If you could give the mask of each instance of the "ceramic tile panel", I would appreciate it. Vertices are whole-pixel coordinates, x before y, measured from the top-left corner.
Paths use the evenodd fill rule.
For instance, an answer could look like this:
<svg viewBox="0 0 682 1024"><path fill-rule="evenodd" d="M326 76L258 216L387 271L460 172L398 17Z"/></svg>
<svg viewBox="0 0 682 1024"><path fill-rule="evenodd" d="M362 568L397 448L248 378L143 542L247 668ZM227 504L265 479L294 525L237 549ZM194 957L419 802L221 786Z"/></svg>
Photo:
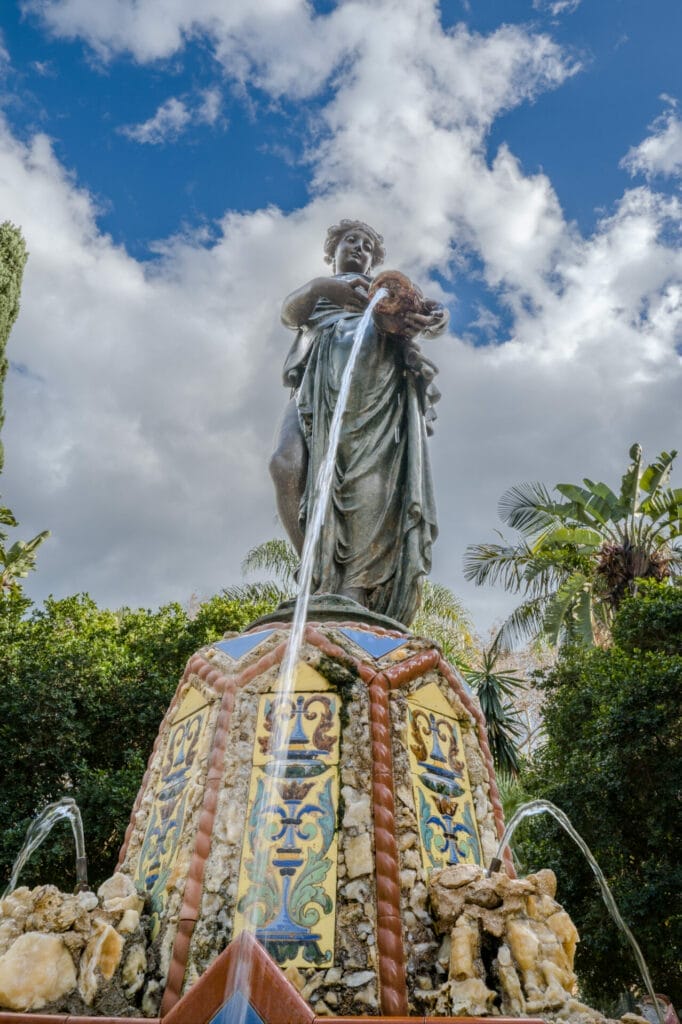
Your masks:
<svg viewBox="0 0 682 1024"><path fill-rule="evenodd" d="M404 646L408 642L408 637L394 637L375 633L365 630L357 630L345 627L338 630L345 636L376 660Z"/></svg>
<svg viewBox="0 0 682 1024"><path fill-rule="evenodd" d="M462 739L462 731L453 709L435 684L429 684L408 696L407 741L415 806L418 819L422 862L427 873L433 869L464 862L482 864L482 855L473 799Z"/></svg>
<svg viewBox="0 0 682 1024"><path fill-rule="evenodd" d="M264 1024L263 1020L241 992L237 991L233 994L211 1019L210 1024Z"/></svg>
<svg viewBox="0 0 682 1024"><path fill-rule="evenodd" d="M297 672L294 694L280 695L275 682L271 692L260 695L246 827L242 850L234 934L250 929L279 964L299 966L332 964L334 954L337 842L336 828L339 796L338 768L340 737L340 701L327 682L307 665L301 664ZM324 683L317 691L310 688L315 682Z"/></svg>
<svg viewBox="0 0 682 1024"><path fill-rule="evenodd" d="M205 697L194 687L190 687L173 717L163 753L160 773L145 834L137 863L135 882L138 889L150 894L152 914L152 939L158 935L167 899L167 886L172 877L180 849L188 811L188 795L196 785L201 769L201 761L207 751L209 732L207 728L210 706Z"/></svg>
<svg viewBox="0 0 682 1024"><path fill-rule="evenodd" d="M235 661L239 660L247 654L251 652L274 632L273 628L257 632L245 634L226 640L215 642L212 646L223 653Z"/></svg>

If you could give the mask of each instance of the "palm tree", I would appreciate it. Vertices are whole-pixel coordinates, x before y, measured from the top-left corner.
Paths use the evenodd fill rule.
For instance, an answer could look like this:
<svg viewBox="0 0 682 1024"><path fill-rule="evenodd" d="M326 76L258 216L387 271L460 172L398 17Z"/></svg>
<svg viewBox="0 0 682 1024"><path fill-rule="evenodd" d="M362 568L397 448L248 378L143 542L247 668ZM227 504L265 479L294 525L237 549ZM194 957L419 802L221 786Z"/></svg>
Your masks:
<svg viewBox="0 0 682 1024"><path fill-rule="evenodd" d="M496 769L502 775L511 779L517 778L520 768L517 745L523 734L523 728L517 711L512 702L515 695L525 685L522 678L515 670L504 670L499 662L507 652L503 650L501 635L499 631L491 644L478 655L478 668L461 661L459 666L465 677L475 690L485 717L489 744Z"/></svg>
<svg viewBox="0 0 682 1024"><path fill-rule="evenodd" d="M470 657L477 650L471 621L468 612L449 588L425 578L423 586L421 606L410 628L412 633L426 637L437 642L448 660L456 662L463 657Z"/></svg>
<svg viewBox="0 0 682 1024"><path fill-rule="evenodd" d="M662 452L653 463L643 468L641 446L637 443L630 448L630 462L617 495L608 485L585 479L583 485L557 484L555 489L564 500L557 500L541 482L515 486L503 495L498 506L501 518L518 533L514 543L491 543L468 546L465 556L464 577L479 584L501 582L505 589L522 594L524 600L502 626L503 642L514 643L522 638L543 636L553 645L564 639L590 644L609 638L612 619L624 596L635 593L638 578L677 581L682 574L682 490L667 487L676 451Z"/></svg>
<svg viewBox="0 0 682 1024"><path fill-rule="evenodd" d="M11 547L7 548L4 543L7 538L7 534L1 527L8 526L15 528L18 524L12 512L0 503L0 591L19 588L18 580L27 577L29 572L35 567L36 553L39 546L49 535L49 531L43 531L35 537L28 541L16 541Z"/></svg>

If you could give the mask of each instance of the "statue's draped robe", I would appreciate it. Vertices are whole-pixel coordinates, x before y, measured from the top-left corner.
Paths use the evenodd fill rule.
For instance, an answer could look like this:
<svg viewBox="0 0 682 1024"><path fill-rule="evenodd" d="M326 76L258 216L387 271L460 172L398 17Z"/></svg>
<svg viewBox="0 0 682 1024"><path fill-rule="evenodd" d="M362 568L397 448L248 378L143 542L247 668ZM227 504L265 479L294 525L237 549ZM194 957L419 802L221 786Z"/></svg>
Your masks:
<svg viewBox="0 0 682 1024"><path fill-rule="evenodd" d="M338 593L341 588L363 588L368 608L409 625L419 607L423 577L431 567L431 545L437 534L435 502L426 442L425 391L418 373L405 367L403 343L397 337L380 333L372 321L369 326L356 363L338 449L330 503L318 545L313 576L313 592ZM311 502L319 469L326 453L331 421L360 316L320 299L287 364L296 362L303 371L296 397L301 425L309 453L307 484L299 511L303 530L311 516Z"/></svg>

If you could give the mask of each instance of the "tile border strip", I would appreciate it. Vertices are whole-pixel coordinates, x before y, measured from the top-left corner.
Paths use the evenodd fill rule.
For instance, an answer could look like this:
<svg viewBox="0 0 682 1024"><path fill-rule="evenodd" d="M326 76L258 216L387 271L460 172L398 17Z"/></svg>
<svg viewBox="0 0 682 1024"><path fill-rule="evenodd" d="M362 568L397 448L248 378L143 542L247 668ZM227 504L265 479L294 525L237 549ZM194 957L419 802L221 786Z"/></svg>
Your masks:
<svg viewBox="0 0 682 1024"><path fill-rule="evenodd" d="M377 941L379 964L379 990L381 1011L386 1015L399 1016L408 1014L408 1001L402 923L400 915L400 890L397 843L395 825L394 781L391 742L389 698L389 682L384 673L378 672L369 684L371 740L375 876L377 915Z"/></svg>

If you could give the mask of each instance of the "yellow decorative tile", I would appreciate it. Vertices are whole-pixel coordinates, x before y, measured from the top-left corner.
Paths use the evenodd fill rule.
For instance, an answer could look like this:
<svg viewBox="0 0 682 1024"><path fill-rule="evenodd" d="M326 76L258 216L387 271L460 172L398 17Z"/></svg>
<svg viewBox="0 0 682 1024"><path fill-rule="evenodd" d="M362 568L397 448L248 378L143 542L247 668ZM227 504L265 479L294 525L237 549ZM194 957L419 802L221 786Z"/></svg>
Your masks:
<svg viewBox="0 0 682 1024"><path fill-rule="evenodd" d="M299 966L332 964L334 945L337 849L336 818L338 803L338 774L334 768L313 779L274 778L257 768L252 776L249 800L249 815L242 855L234 935L248 927L280 964Z"/></svg>
<svg viewBox="0 0 682 1024"><path fill-rule="evenodd" d="M234 935L248 927L281 965L300 966L332 964L334 952L337 852L338 841L336 833L339 795L340 698L321 675L304 663L298 664L294 693L284 694L273 685L273 692L260 695L245 833L242 848Z"/></svg>
<svg viewBox="0 0 682 1024"><path fill-rule="evenodd" d="M301 661L296 666L294 682L294 688L296 692L315 691L322 691L330 689L330 685L327 679L305 662ZM284 681L281 675L277 677L272 689L277 692L282 689Z"/></svg>
<svg viewBox="0 0 682 1024"><path fill-rule="evenodd" d="M190 686L175 713L172 720L173 724L176 724L184 718L195 712L209 703L208 699L194 687Z"/></svg>
<svg viewBox="0 0 682 1024"><path fill-rule="evenodd" d="M408 698L407 740L415 805L419 826L422 862L426 871L462 862L482 864L482 855L469 776L464 753L460 724L453 716L451 709L435 684L430 684Z"/></svg>
<svg viewBox="0 0 682 1024"><path fill-rule="evenodd" d="M188 803L188 793L194 789L209 739L208 724L210 707L207 703L191 711L195 699L191 692L186 695L171 726L164 749L160 775L156 784L152 807L138 861L135 880L137 888L150 894L152 913L152 939L158 935L167 896L167 888L172 882L175 865L182 848L182 841L188 818L193 809ZM188 713L181 716L183 709Z"/></svg>
<svg viewBox="0 0 682 1024"><path fill-rule="evenodd" d="M278 744L283 757L290 764L308 765L320 772L327 765L338 764L340 728L339 712L340 704L338 696L333 693L295 692L284 699L278 694L266 694L261 697L258 714L253 764L264 765L273 759L273 742Z"/></svg>
<svg viewBox="0 0 682 1024"><path fill-rule="evenodd" d="M443 715L450 718L454 717L454 710L436 683L429 683L407 697L408 704L426 709L432 711L438 715Z"/></svg>

